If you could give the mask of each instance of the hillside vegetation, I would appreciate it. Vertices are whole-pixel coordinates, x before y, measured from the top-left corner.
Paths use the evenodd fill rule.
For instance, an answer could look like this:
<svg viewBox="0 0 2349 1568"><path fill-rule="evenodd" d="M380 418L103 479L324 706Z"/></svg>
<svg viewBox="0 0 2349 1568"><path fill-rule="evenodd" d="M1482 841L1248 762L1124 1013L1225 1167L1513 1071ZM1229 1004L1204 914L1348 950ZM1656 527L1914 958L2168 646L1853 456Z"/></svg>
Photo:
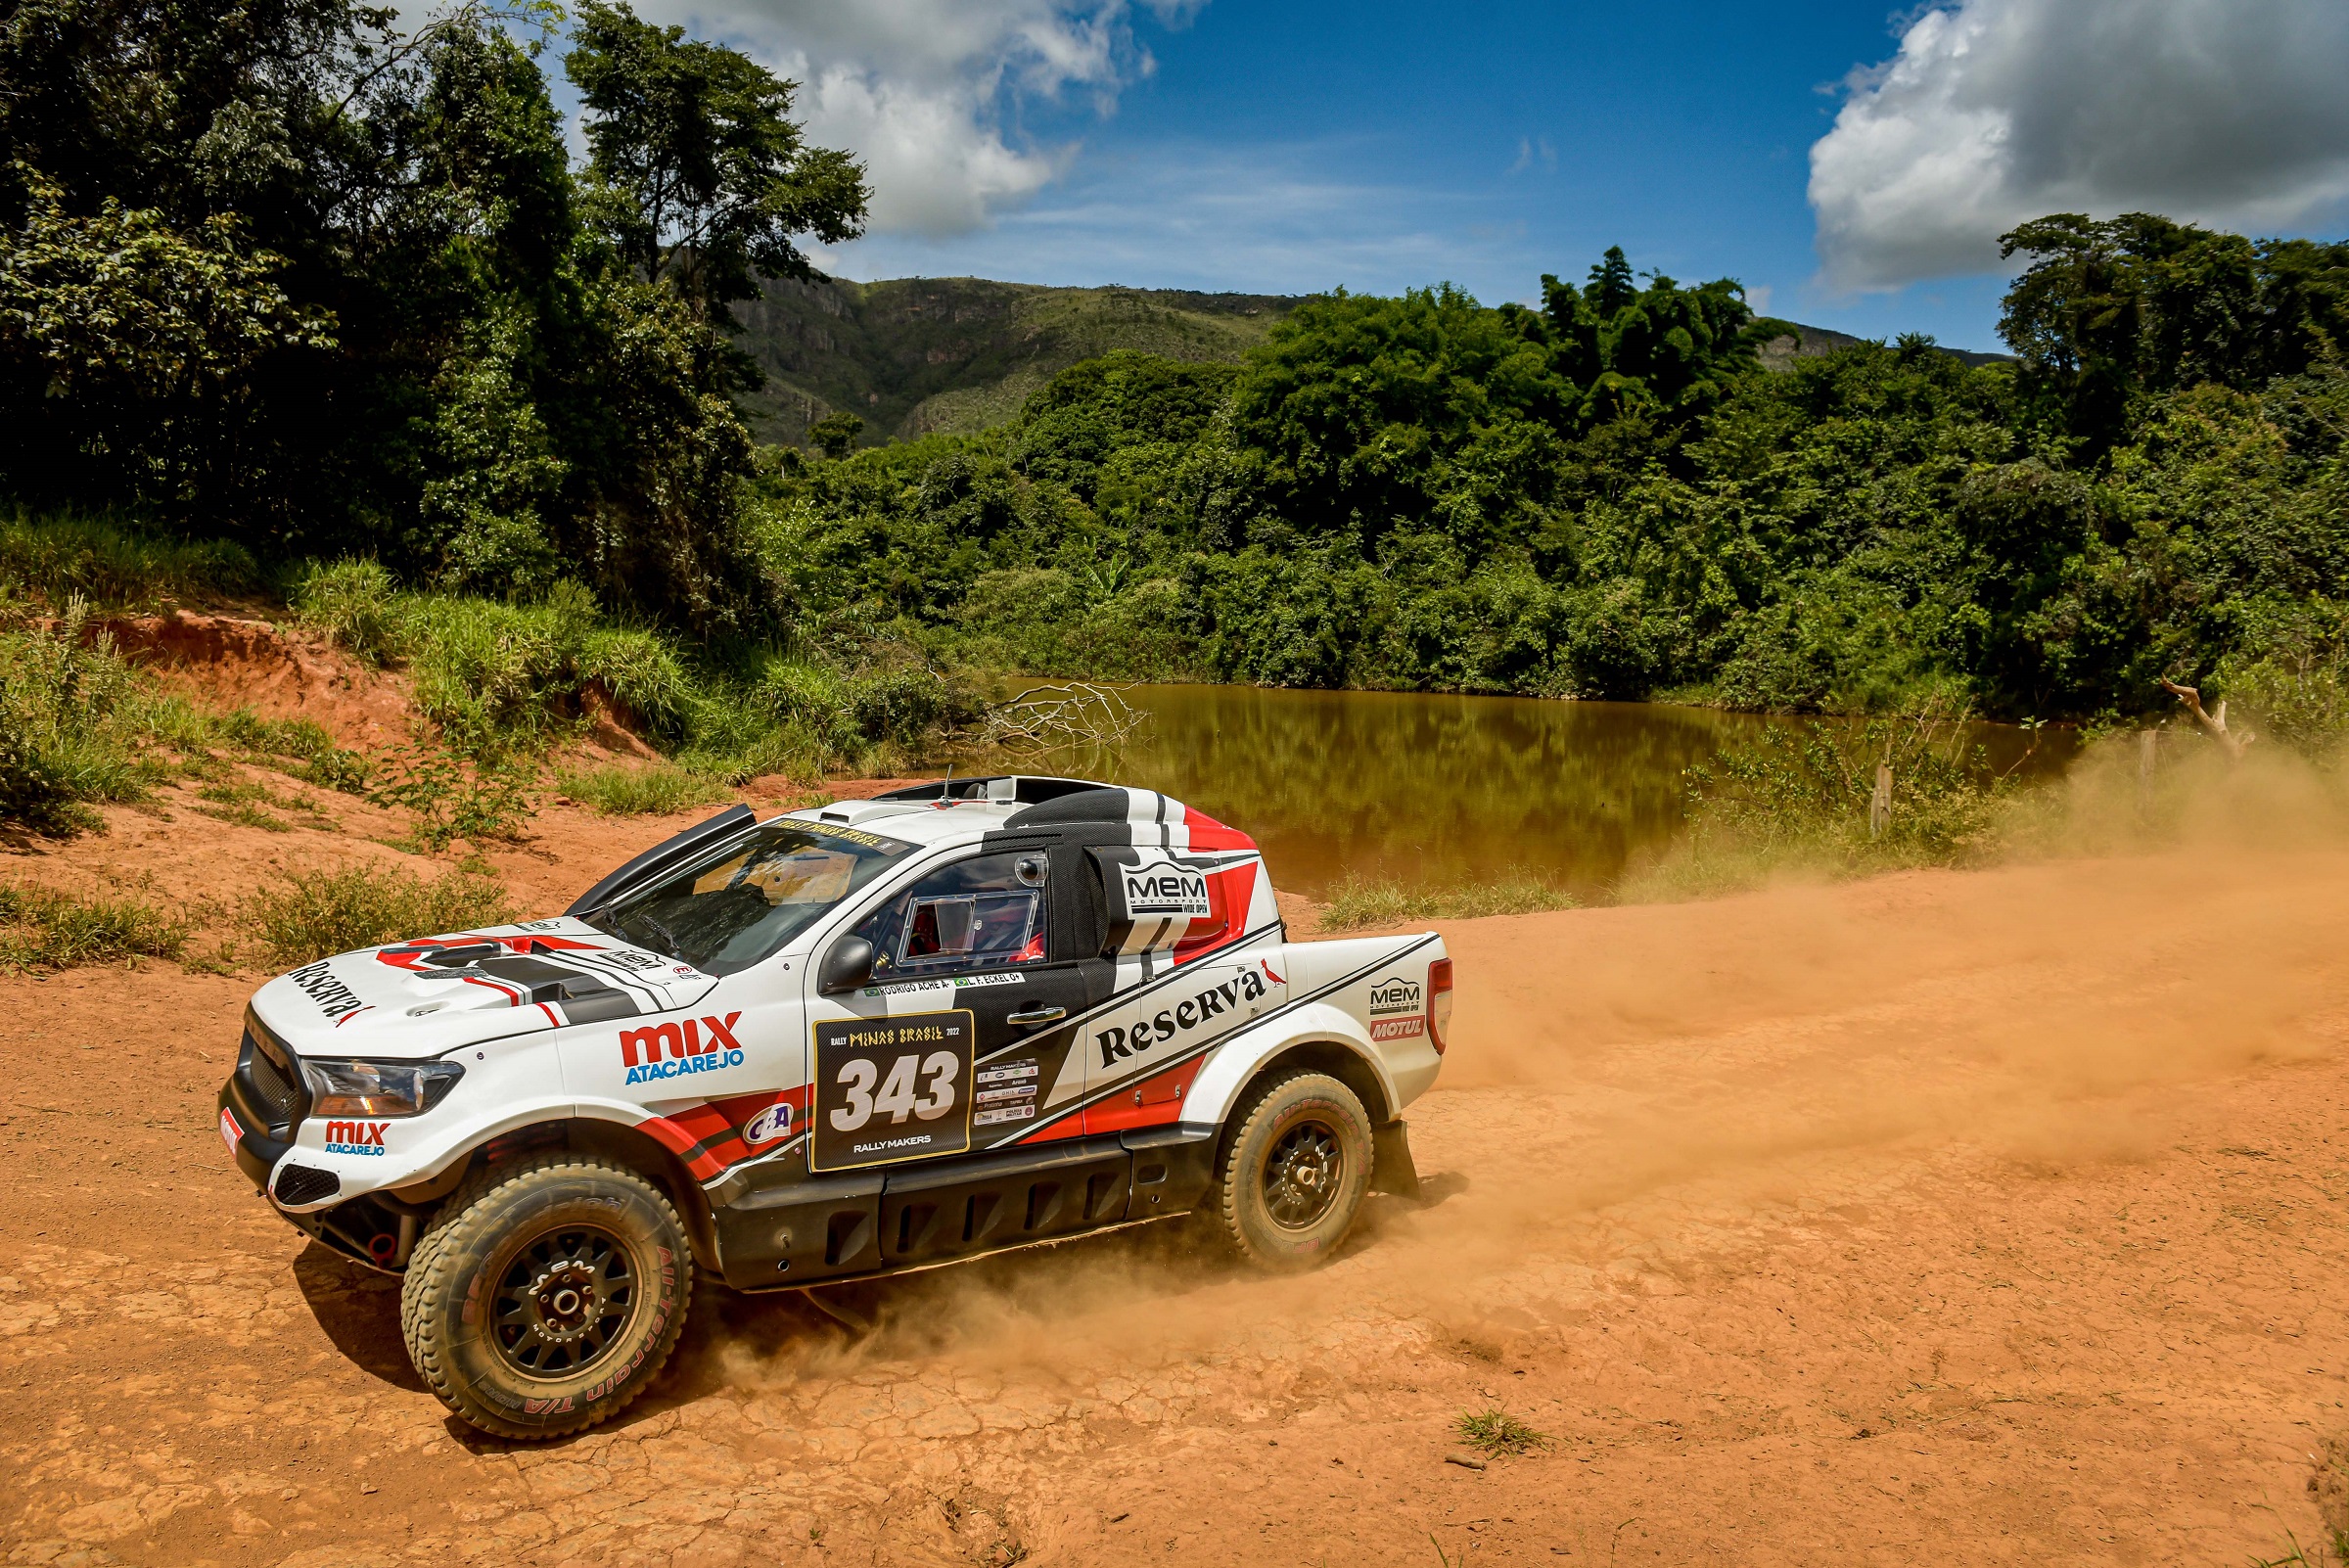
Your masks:
<svg viewBox="0 0 2349 1568"><path fill-rule="evenodd" d="M764 281L759 298L736 305L743 343L768 379L739 398L760 439L806 445L809 425L830 414L850 414L862 420L861 444L936 433L969 433L1007 423L1053 375L1082 360L1121 348L1185 361L1237 363L1297 301L1295 298L1116 288L1053 288L966 278L895 280L864 285L827 279Z"/></svg>
<svg viewBox="0 0 2349 1568"><path fill-rule="evenodd" d="M392 12L333 0L253 11L227 0L124 0L99 24L0 29L0 492L23 508L17 576L50 616L115 578L155 594L165 576L276 594L407 666L443 740L484 756L556 732L592 699L623 703L669 751L714 771L924 743L972 709L988 670L1714 702L1774 711L1919 710L2099 721L2169 704L2161 678L2234 695L2280 737L2317 748L2342 724L2349 576L2348 245L2254 240L2146 216L2048 216L2006 237L2020 269L2000 328L2013 360L1948 354L1923 338L1844 346L1752 311L1734 279L1681 285L1610 251L1579 280L1543 279L1539 304L1487 306L1452 288L1282 300L913 280L861 288L821 280L801 249L858 234L869 193L854 159L806 142L788 84L739 53L583 0L559 64L579 101L583 158L573 158L548 79L552 10L525 0L474 0L405 33ZM817 449L757 442L744 413Z"/></svg>

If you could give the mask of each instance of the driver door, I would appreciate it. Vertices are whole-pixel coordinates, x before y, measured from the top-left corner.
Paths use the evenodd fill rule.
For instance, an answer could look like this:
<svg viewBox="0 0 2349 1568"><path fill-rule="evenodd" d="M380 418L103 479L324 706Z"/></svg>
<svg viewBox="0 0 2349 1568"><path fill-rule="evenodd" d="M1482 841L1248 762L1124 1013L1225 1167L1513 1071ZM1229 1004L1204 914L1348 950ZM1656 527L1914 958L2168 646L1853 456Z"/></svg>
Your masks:
<svg viewBox="0 0 2349 1568"><path fill-rule="evenodd" d="M1041 846L972 853L935 868L862 917L852 933L872 943L876 957L870 984L852 992L825 996L814 986L821 959L808 966L811 1172L831 1173L951 1157L1011 1140L1038 1125L1041 1095L1056 1080L1058 1060L1041 1060L1040 1047L1055 1039L1065 1051L1068 1031L1055 1028L1085 1006L1086 979L1080 964L1056 960L1050 946L1054 858Z"/></svg>

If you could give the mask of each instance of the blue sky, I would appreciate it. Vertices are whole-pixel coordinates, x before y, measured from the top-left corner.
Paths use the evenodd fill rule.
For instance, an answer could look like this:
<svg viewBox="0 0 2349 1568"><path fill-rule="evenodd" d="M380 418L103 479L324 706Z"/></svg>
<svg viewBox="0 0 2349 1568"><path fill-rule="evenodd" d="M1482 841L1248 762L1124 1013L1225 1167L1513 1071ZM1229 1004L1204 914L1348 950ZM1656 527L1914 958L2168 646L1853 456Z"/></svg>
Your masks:
<svg viewBox="0 0 2349 1568"><path fill-rule="evenodd" d="M1871 337L1923 330L1956 346L1992 348L2004 277L1994 238L2014 220L2052 209L2143 208L2283 232L2337 233L2349 204L2349 7L2338 0L1958 0L1893 17L1879 0L1769 7L1716 3L1416 5L1282 0L650 0L645 13L737 44L801 79L811 133L866 156L877 194L871 234L823 257L850 278L967 274L1044 283L1299 293L1337 287L1383 293L1451 279L1488 301L1535 297L1543 271L1579 278L1608 245L1683 281L1735 276L1769 312Z"/></svg>

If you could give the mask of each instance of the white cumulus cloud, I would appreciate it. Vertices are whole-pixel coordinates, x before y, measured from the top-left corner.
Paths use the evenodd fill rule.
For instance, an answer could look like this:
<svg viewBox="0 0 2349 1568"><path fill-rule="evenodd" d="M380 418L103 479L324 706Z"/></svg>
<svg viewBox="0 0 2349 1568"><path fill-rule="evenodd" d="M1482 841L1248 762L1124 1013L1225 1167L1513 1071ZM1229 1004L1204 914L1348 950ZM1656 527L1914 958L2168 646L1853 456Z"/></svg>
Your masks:
<svg viewBox="0 0 2349 1568"><path fill-rule="evenodd" d="M1812 148L1810 191L1826 283L1841 289L1878 289L1998 267L1998 235L2050 211L2085 211L2103 218L2129 209L2262 231L2333 220L2349 206L2349 0L1960 0L1921 11L1906 26L1895 58L1854 74L1832 129Z"/></svg>
<svg viewBox="0 0 2349 1568"><path fill-rule="evenodd" d="M1150 55L1133 37L1129 0L640 0L640 15L734 45L804 85L796 107L815 144L847 148L864 160L873 193L871 232L944 236L981 227L997 211L1026 200L1064 171L1074 148L1036 144L1017 131L1022 105L1079 100L1107 115L1124 87L1154 69ZM1170 25L1186 22L1205 0L1144 0L1145 9Z"/></svg>

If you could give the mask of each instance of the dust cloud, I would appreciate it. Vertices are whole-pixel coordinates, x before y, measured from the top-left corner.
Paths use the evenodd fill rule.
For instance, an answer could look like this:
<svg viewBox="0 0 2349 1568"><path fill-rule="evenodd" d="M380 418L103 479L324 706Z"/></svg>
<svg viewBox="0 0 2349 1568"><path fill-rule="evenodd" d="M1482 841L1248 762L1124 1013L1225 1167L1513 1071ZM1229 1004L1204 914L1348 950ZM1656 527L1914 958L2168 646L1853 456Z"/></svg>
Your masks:
<svg viewBox="0 0 2349 1568"><path fill-rule="evenodd" d="M1988 873L1925 871L1838 885L1793 883L1724 900L1492 918L1443 926L1460 979L1453 1040L1439 1086L1409 1112L1428 1206L1374 1198L1345 1260L1307 1280L1262 1280L1216 1266L1166 1225L822 1294L832 1309L727 1338L727 1376L754 1381L842 1376L939 1360L1077 1386L1115 1367L1178 1365L1246 1345L1310 1343L1349 1315L1449 1323L1475 1316L1501 1279L1546 1264L1586 1280L1685 1235L1767 1223L1861 1168L1897 1172L1964 1149L2039 1174L2143 1158L2168 1145L2181 1087L2340 1052L2349 986L2349 838L2328 780L2278 759L2227 769L2173 767L2146 796L2128 758L2090 756L2059 798L2040 800L2014 862Z"/></svg>

